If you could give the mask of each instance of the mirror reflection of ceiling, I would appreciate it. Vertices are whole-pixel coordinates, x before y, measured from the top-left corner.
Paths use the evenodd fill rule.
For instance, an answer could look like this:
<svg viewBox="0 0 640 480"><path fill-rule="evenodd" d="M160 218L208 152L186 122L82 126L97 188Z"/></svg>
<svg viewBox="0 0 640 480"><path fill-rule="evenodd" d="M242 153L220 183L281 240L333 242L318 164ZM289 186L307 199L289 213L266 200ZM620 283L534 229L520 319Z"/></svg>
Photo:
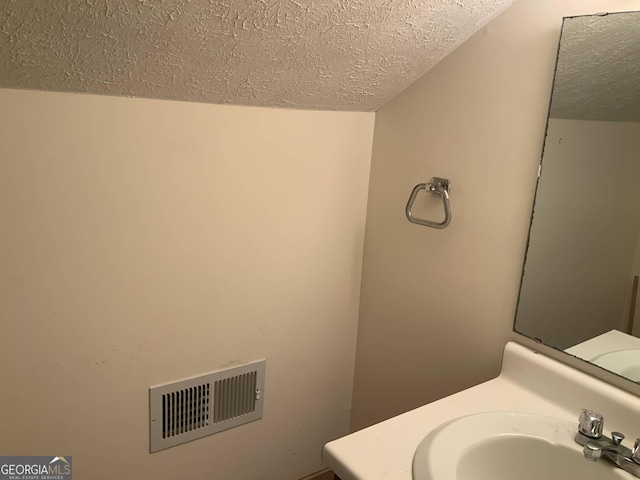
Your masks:
<svg viewBox="0 0 640 480"><path fill-rule="evenodd" d="M579 17L570 19L569 23L565 22L562 37L562 50L557 67L550 117L562 119L589 120L626 122L640 122L640 12ZM636 37L630 35L621 32L637 32Z"/></svg>
<svg viewBox="0 0 640 480"><path fill-rule="evenodd" d="M66 91L204 102L313 109L371 111L382 106L487 23L515 0L275 0L1 0L0 5L0 87Z"/></svg>

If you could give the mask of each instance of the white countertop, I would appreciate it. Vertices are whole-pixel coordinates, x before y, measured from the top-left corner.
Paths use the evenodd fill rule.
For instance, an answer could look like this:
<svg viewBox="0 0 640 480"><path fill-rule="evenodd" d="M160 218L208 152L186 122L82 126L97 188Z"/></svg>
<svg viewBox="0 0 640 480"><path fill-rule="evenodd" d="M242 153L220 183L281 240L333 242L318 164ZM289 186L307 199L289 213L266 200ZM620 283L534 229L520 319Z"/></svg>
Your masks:
<svg viewBox="0 0 640 480"><path fill-rule="evenodd" d="M565 350L565 352L588 361L591 361L601 355L612 352L629 349L640 349L640 339L622 332L614 329L586 341L573 346Z"/></svg>
<svg viewBox="0 0 640 480"><path fill-rule="evenodd" d="M518 344L511 342L506 345L501 374L497 378L377 424L326 444L322 453L323 462L343 480L412 480L411 470L414 452L424 437L437 426L458 417L480 412L501 410L524 412L557 417L577 421L581 407L599 410L606 418L605 432L610 427L625 432L634 429L627 437L640 436L640 399L630 394Z"/></svg>

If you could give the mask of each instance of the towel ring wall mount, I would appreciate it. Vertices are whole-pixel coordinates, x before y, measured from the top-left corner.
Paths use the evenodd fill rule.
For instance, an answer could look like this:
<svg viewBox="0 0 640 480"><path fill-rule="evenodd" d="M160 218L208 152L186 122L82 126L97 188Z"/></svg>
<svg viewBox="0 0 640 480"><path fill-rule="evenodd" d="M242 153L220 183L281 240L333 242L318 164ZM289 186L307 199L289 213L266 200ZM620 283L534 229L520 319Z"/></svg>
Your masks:
<svg viewBox="0 0 640 480"><path fill-rule="evenodd" d="M422 183L415 186L410 196L406 206L405 211L408 220L412 223L420 225L439 229L443 229L447 227L451 221L451 213L449 197L449 191L451 187L451 181L445 178L433 177L430 183ZM420 190L424 190L440 197L443 202L445 217L443 221L439 223L434 221L418 218L413 216L412 211L413 204Z"/></svg>

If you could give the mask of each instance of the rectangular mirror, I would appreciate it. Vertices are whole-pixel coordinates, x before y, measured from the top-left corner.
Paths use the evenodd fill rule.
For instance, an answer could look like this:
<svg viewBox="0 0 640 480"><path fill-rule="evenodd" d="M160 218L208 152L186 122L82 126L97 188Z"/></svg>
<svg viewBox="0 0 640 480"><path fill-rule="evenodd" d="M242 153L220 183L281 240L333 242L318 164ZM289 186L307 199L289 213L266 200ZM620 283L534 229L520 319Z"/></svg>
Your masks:
<svg viewBox="0 0 640 480"><path fill-rule="evenodd" d="M640 272L640 12L619 13L564 18L540 172L534 206L514 328L519 333L640 383L640 304L635 306Z"/></svg>

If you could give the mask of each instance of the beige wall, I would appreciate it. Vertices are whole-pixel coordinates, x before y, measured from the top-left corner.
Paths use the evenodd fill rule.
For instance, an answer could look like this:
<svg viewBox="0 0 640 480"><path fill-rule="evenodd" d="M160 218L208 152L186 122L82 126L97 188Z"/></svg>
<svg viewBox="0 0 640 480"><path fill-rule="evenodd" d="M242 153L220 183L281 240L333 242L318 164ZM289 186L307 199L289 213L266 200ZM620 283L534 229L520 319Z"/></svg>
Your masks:
<svg viewBox="0 0 640 480"><path fill-rule="evenodd" d="M605 0L519 0L385 107L377 112L367 221L352 423L354 430L495 376L499 371L502 349L511 332L524 250L543 137L561 21L564 15L593 13L609 9L624 10L640 9L639 0L616 2L615 6ZM440 231L411 224L404 218L404 207L413 185L430 180L433 175L452 179L451 204L454 219L448 228Z"/></svg>
<svg viewBox="0 0 640 480"><path fill-rule="evenodd" d="M565 349L615 328L626 332L633 273L633 262L640 229L640 201L640 164L638 160L640 149L640 123L550 119L544 148L543 167L538 189L526 264L517 312L517 330L530 337L542 339L546 344Z"/></svg>
<svg viewBox="0 0 640 480"><path fill-rule="evenodd" d="M631 271L631 282L633 282L633 276L640 276L640 235L639 235L635 250L632 268ZM638 302L638 297L636 299L635 312L633 319L633 327L632 331L633 335L640 337L640 302ZM628 290L626 306L626 311L630 312L632 300L632 292L633 288ZM628 325L629 313L627 313L627 327ZM636 292L636 298L637 297L638 292Z"/></svg>
<svg viewBox="0 0 640 480"><path fill-rule="evenodd" d="M374 114L307 112L63 94L0 90L0 219L0 315L2 326L0 357L1 454L73 455L76 478L97 480L119 478L153 479L294 480L321 469L320 450L324 442L347 433L351 400L365 214ZM219 369L225 364L267 358L266 402L263 420L154 454L148 454L148 386Z"/></svg>

